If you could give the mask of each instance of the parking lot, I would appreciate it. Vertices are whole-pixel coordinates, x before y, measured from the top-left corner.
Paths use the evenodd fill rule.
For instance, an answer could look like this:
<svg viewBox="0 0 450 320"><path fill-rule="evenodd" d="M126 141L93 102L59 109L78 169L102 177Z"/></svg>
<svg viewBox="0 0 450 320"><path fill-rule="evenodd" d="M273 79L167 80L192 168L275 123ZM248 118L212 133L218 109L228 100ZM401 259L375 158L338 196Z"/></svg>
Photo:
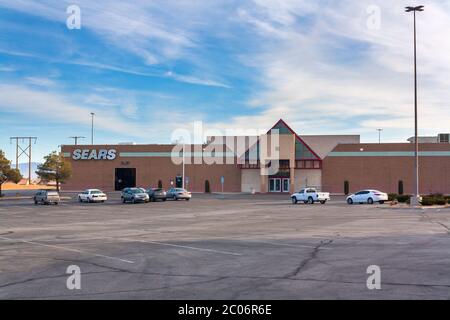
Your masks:
<svg viewBox="0 0 450 320"><path fill-rule="evenodd" d="M324 205L293 205L285 195L214 195L194 194L191 201L173 201L137 204L121 204L119 194L111 194L107 203L78 203L72 194L72 200L65 200L57 206L34 205L30 199L0 201L0 299L196 299L450 299L450 209L393 209L388 205L346 205L343 198L337 198ZM368 290L366 283L368 276L366 270L371 264L381 267L381 290ZM81 268L81 290L70 290L65 286L69 275L65 272L70 264Z"/></svg>

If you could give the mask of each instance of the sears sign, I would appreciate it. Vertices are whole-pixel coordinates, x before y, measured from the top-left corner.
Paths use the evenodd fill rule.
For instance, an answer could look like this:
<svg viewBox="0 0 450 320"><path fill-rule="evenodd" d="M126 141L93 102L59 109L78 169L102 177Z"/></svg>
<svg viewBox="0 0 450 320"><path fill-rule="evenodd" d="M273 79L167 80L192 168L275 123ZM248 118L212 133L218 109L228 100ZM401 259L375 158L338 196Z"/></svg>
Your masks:
<svg viewBox="0 0 450 320"><path fill-rule="evenodd" d="M75 160L113 160L116 158L116 154L117 154L115 149L108 149L110 150L102 149L98 150L94 149L75 149L72 154L72 159Z"/></svg>

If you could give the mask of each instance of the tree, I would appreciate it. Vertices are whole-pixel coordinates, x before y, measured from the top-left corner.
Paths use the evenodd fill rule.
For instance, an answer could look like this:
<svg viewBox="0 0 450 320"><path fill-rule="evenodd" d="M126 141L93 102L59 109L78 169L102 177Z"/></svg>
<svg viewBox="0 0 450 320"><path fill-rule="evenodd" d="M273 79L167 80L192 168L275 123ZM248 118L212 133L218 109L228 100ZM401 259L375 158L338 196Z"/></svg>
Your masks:
<svg viewBox="0 0 450 320"><path fill-rule="evenodd" d="M18 183L22 178L22 177L19 170L11 168L11 162L6 158L5 154L1 149L0 151L0 198L2 195L2 186L4 182L10 181L16 183Z"/></svg>
<svg viewBox="0 0 450 320"><path fill-rule="evenodd" d="M60 189L60 184L64 182L71 177L72 171L71 164L65 160L61 153L56 153L58 152L54 151L48 155L44 157L44 163L38 166L36 173L43 182L55 181L56 183L58 193Z"/></svg>

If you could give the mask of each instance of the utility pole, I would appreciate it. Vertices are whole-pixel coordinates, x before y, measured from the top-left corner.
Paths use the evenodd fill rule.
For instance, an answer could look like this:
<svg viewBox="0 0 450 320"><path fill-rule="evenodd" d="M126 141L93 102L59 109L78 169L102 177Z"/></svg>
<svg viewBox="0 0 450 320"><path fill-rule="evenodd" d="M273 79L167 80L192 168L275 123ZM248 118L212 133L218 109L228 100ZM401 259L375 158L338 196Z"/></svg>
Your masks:
<svg viewBox="0 0 450 320"><path fill-rule="evenodd" d="M415 182L414 195L411 200L411 205L416 206L420 205L419 200L420 197L419 192L419 155L418 157L419 152L418 131L418 108L417 103L418 105L417 92L417 58L416 23L416 12L420 12L424 11L424 6L418 6L414 7L406 7L406 12L413 12L414 20L414 104L415 126L415 152L414 150L415 160L414 159L415 166L414 170Z"/></svg>
<svg viewBox="0 0 450 320"><path fill-rule="evenodd" d="M91 145L94 145L94 119L95 113L91 112L90 115L91 113Z"/></svg>
<svg viewBox="0 0 450 320"><path fill-rule="evenodd" d="M22 155L24 155L29 158L28 159L28 183L31 184L31 173L32 151L32 143L33 141L35 145L38 137L10 137L10 142L15 141L16 145L16 169L19 169L19 160ZM21 142L26 142L24 141L28 141L28 146L24 148L21 146Z"/></svg>
<svg viewBox="0 0 450 320"><path fill-rule="evenodd" d="M82 136L73 136L68 138L73 139L74 139L74 145L78 145L78 139L83 139L86 137Z"/></svg>

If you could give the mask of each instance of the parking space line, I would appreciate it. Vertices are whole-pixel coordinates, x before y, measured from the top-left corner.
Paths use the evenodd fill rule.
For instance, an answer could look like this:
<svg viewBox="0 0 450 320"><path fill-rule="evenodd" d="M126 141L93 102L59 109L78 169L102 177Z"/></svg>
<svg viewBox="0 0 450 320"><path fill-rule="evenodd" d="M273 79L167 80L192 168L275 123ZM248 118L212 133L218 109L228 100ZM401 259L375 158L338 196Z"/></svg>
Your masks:
<svg viewBox="0 0 450 320"><path fill-rule="evenodd" d="M318 246L306 245L297 245L293 244L277 243L265 241L253 240L249 240L247 241L261 243L266 244L280 246L294 247L309 248L315 248ZM333 248L325 247L320 247L319 250L329 250Z"/></svg>
<svg viewBox="0 0 450 320"><path fill-rule="evenodd" d="M242 256L242 254L238 253L231 252L218 250L203 248L195 247L180 245L173 244L160 242L144 240L135 239L123 238L111 238L114 239L127 241L134 242L138 242L151 244L163 246L167 246L186 249L201 251L215 253L223 254L227 255Z"/></svg>
<svg viewBox="0 0 450 320"><path fill-rule="evenodd" d="M70 248L54 245L43 244L38 242L19 239L14 239L0 236L0 240L16 242L20 242L33 245L56 249L61 250L80 253L103 258L113 260L115 260L131 264L135 262L132 261L118 258L99 254L97 254L82 250Z"/></svg>
<svg viewBox="0 0 450 320"><path fill-rule="evenodd" d="M248 239L240 237L219 237L215 236L214 239L222 239L238 241L249 242L260 243L272 245L277 246L297 247L304 248L316 248L316 246L310 245L300 245L281 243L265 241L260 240ZM321 250L329 250L333 248L327 247L322 247L318 249Z"/></svg>

